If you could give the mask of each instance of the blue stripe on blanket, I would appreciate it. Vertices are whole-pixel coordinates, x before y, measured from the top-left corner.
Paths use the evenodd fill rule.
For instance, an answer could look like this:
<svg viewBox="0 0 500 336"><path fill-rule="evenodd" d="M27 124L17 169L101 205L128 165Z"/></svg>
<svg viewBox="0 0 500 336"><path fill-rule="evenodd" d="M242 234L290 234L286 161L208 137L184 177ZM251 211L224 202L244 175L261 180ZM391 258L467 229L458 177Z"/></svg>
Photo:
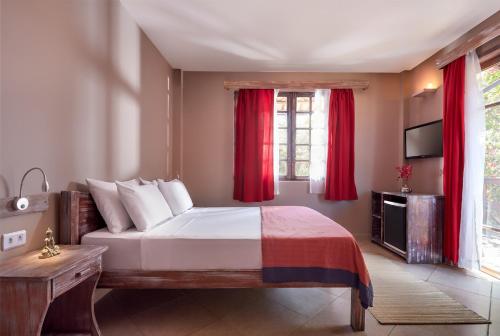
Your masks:
<svg viewBox="0 0 500 336"><path fill-rule="evenodd" d="M316 282L330 284L338 284L359 289L359 293L361 304L365 309L373 305L373 288L371 282L368 287L360 281L358 274L350 272L345 270L314 267L264 267L262 270L263 282L271 283L292 282Z"/></svg>

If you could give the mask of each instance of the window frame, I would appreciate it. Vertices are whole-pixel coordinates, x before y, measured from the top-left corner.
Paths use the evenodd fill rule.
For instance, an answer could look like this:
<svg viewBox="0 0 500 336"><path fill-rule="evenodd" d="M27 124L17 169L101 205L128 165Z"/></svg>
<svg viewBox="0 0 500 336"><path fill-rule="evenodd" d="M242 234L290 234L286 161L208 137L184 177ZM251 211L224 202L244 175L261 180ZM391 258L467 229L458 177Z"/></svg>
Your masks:
<svg viewBox="0 0 500 336"><path fill-rule="evenodd" d="M495 82L484 88L482 92L483 94L494 89L498 86L500 85L500 80L495 81ZM498 105L500 105L500 100L498 100L493 102L492 102L485 105L484 108L486 110L496 107ZM500 66L500 63L497 65Z"/></svg>
<svg viewBox="0 0 500 336"><path fill-rule="evenodd" d="M287 97L287 111L277 111L277 113L283 112L287 113L287 169L287 175L281 176L279 177L280 181L305 181L309 180L309 175L305 176L299 176L295 175L295 166L296 162L308 162L310 166L311 144L311 135L312 131L311 124L314 92L292 92L284 91L278 93L278 97ZM296 129L297 131L296 124L297 114L305 113L309 114L309 128L299 128L299 130L309 130L309 135L309 159L307 160L296 160ZM298 97L309 97L309 111L307 112L297 111L297 106L296 102ZM280 163L285 160L278 159ZM303 144L299 144L300 147Z"/></svg>
<svg viewBox="0 0 500 336"><path fill-rule="evenodd" d="M483 256L480 256L481 264L480 270L496 278L500 279L500 270L494 267L497 266L485 262ZM483 188L484 186L483 198L484 202L487 202L487 185L494 185L498 184L498 181L494 180L498 177L494 176L487 176L485 171ZM485 235L485 231L491 230L496 231L498 230L494 227L489 225L486 221L486 212L483 220L483 224L481 236L481 244L484 244ZM485 119L488 113L491 113L494 108L500 105L500 100L497 100L484 105ZM482 93L484 94L494 89L500 85L500 80L496 80L496 81L487 86L488 87L483 88ZM496 63L491 63L487 66L482 66L482 71L485 71L490 68L495 67L500 68L500 63L497 56Z"/></svg>

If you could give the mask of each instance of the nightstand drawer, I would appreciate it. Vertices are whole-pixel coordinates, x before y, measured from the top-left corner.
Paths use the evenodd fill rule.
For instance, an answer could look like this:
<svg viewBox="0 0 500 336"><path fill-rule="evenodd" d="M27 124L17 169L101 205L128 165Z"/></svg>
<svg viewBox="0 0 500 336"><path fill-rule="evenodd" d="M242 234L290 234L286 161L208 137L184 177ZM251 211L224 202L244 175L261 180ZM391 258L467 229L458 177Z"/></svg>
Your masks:
<svg viewBox="0 0 500 336"><path fill-rule="evenodd" d="M52 299L53 299L67 291L91 276L101 271L101 256L87 261L81 264L54 278L52 283L53 291Z"/></svg>

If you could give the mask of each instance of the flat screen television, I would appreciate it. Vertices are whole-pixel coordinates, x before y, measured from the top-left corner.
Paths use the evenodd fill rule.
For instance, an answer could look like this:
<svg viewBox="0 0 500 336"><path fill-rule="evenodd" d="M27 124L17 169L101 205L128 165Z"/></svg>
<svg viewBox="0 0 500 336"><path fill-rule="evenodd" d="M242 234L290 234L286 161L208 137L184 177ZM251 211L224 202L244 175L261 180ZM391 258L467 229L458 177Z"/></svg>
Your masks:
<svg viewBox="0 0 500 336"><path fill-rule="evenodd" d="M437 157L443 157L442 124L442 120L438 120L436 121L419 125L404 130L404 142L405 158L409 159Z"/></svg>

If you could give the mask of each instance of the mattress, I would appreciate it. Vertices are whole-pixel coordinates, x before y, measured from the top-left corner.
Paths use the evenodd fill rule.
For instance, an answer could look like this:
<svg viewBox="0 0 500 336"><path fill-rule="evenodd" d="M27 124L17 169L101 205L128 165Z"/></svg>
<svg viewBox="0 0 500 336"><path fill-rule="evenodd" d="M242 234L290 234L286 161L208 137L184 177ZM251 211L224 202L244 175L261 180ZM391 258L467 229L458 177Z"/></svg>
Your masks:
<svg viewBox="0 0 500 336"><path fill-rule="evenodd" d="M213 207L211 208L193 208L146 232L139 232L133 228L121 233L111 233L105 228L87 234L82 237L82 244L108 246L108 250L103 254L103 270L199 270L260 269L262 265L261 238L261 222L260 207Z"/></svg>

